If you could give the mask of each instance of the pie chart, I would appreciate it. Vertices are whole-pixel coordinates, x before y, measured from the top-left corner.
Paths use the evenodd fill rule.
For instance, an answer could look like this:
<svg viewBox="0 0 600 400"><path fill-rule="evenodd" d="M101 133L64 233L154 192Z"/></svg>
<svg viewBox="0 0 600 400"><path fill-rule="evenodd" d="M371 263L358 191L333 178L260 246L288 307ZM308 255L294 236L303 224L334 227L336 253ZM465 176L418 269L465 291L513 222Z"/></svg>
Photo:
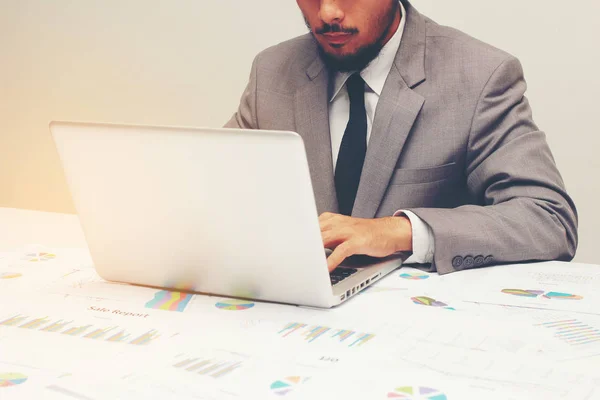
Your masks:
<svg viewBox="0 0 600 400"><path fill-rule="evenodd" d="M18 273L12 273L8 272L10 273L0 273L0 279L11 279L18 278L22 276L22 274Z"/></svg>
<svg viewBox="0 0 600 400"><path fill-rule="evenodd" d="M429 275L422 273L403 273L399 275L401 278L409 280L424 280L429 278Z"/></svg>
<svg viewBox="0 0 600 400"><path fill-rule="evenodd" d="M251 302L244 300L221 300L215 304L216 307L223 310L233 311L237 311L246 310L252 308L255 304Z"/></svg>
<svg viewBox="0 0 600 400"><path fill-rule="evenodd" d="M415 304L427 306L432 307L442 307L446 308L451 309L448 305L442 302L429 297L423 296L418 296L416 297L412 297L411 299Z"/></svg>
<svg viewBox="0 0 600 400"><path fill-rule="evenodd" d="M583 296L568 293L556 292L552 291L548 292L544 292L543 290L534 290L512 289L503 289L502 293L523 297L527 297L534 298L542 295L543 298L550 299L575 300L579 300L583 299Z"/></svg>
<svg viewBox="0 0 600 400"><path fill-rule="evenodd" d="M293 391L297 386L302 384L306 382L309 378L304 378L297 376L290 376L292 377L287 377L281 380L278 380L272 383L270 387L273 393L277 395L284 396Z"/></svg>
<svg viewBox="0 0 600 400"><path fill-rule="evenodd" d="M436 389L426 387L410 386L400 387L396 388L393 392L389 392L387 397L391 399L416 400L448 400L447 396L441 392Z"/></svg>
<svg viewBox="0 0 600 400"><path fill-rule="evenodd" d="M511 289L504 289L503 288L502 293L523 297L529 297L533 298L539 296L539 295L544 293L544 291L536 290Z"/></svg>
<svg viewBox="0 0 600 400"><path fill-rule="evenodd" d="M556 292L547 292L543 297L550 299L554 299L573 300L579 300L583 299L583 296L566 293Z"/></svg>
<svg viewBox="0 0 600 400"><path fill-rule="evenodd" d="M7 387L15 386L24 383L28 378L28 377L20 373L0 373L0 388Z"/></svg>

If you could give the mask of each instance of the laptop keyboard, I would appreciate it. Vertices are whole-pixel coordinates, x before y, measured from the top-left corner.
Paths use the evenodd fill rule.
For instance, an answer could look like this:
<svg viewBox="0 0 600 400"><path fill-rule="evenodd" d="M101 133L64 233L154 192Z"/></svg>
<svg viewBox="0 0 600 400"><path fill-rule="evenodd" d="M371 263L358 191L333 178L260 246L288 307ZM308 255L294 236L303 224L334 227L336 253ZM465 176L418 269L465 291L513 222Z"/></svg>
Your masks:
<svg viewBox="0 0 600 400"><path fill-rule="evenodd" d="M348 268L337 268L331 272L330 273L331 285L335 285L358 272L358 269Z"/></svg>

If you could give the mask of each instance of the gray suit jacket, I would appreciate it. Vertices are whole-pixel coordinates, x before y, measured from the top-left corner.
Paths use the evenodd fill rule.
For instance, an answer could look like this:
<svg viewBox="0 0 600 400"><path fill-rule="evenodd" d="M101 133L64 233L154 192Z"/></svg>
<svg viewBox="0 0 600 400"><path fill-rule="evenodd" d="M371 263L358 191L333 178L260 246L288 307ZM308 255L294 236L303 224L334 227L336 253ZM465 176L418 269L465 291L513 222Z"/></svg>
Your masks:
<svg viewBox="0 0 600 400"><path fill-rule="evenodd" d="M520 63L516 58L453 29L439 25L418 12L405 0L406 24L402 42L378 103L362 175L352 216L366 218L389 216L399 209L410 209L432 228L435 240L434 266L440 274L495 264L533 260L572 260L577 246L577 212L567 193L543 134L533 122L531 109L525 96L526 85ZM310 34L280 44L261 52L254 60L248 86L242 96L239 109L225 127L276 130L291 130L299 133L304 140L319 213L337 211L328 116L329 73L318 55L315 41Z"/></svg>

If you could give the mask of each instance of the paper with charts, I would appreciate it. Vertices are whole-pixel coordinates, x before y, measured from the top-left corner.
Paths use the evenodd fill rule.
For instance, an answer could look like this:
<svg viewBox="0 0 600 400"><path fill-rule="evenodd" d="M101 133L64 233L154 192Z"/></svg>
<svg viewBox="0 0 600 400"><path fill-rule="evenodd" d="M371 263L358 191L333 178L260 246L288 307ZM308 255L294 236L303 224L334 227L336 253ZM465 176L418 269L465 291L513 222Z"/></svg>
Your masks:
<svg viewBox="0 0 600 400"><path fill-rule="evenodd" d="M597 272L576 264L568 272L549 263L545 269L519 266L469 272L456 291L458 276L441 276L403 267L339 308L324 310L193 294L104 282L93 270L92 261L85 249L52 249L39 246L2 254L0 266L0 398L97 399L130 398L251 399L319 399L323 398L428 400L479 399L600 399L600 317L593 312L600 290Z"/></svg>

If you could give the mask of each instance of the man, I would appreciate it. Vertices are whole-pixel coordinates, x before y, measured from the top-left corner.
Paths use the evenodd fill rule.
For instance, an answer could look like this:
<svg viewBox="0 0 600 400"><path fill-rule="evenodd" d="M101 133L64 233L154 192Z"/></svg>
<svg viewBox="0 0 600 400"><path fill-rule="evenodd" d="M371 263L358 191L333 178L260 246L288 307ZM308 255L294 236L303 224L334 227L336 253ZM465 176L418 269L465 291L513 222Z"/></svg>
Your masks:
<svg viewBox="0 0 600 400"><path fill-rule="evenodd" d="M526 85L519 61L512 56L453 29L439 25L419 13L407 0L297 0L311 33L262 51L253 62L250 80L237 111L226 127L294 131L301 135L305 143L325 247L335 249L327 260L331 271L347 257L357 255L384 257L401 251L411 254L405 263L429 264L440 274L502 263L541 260L572 260L577 246L577 212L566 190L542 131L535 126L525 93Z"/></svg>

